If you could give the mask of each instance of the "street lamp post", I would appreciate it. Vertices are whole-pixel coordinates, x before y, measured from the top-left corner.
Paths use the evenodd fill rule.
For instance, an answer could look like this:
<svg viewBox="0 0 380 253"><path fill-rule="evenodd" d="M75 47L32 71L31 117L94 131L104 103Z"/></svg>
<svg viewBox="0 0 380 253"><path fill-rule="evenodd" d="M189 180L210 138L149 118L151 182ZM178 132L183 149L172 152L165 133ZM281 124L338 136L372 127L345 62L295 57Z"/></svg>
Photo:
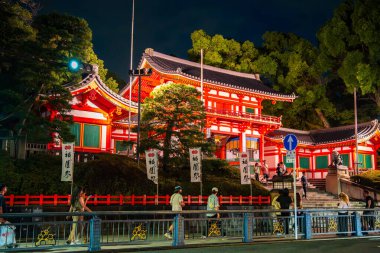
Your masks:
<svg viewBox="0 0 380 253"><path fill-rule="evenodd" d="M139 161L140 137L140 129L141 109L141 103L140 105L141 97L141 77L144 76L150 76L152 73L152 69L150 68L145 68L141 69L129 70L129 75L133 77L133 76L137 76L138 78L138 120L137 137L137 141L136 156L139 166Z"/></svg>

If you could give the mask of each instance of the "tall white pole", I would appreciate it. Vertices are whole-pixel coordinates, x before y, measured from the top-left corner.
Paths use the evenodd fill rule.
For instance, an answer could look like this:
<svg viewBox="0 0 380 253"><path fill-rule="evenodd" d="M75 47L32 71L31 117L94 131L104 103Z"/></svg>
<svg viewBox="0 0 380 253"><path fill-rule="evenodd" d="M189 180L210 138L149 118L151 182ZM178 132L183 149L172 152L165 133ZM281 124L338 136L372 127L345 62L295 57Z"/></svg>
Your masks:
<svg viewBox="0 0 380 253"><path fill-rule="evenodd" d="M200 71L201 77L201 99L202 105L204 105L203 92L203 49L201 49L201 67ZM202 173L201 174L200 191L201 199L201 203L203 203L203 190L202 192L203 185L202 180L203 182L203 175L202 177L203 172L201 169ZM201 168L202 170L202 162L203 156L201 152L201 154ZM203 132L202 126L201 128L201 132Z"/></svg>
<svg viewBox="0 0 380 253"><path fill-rule="evenodd" d="M201 82L201 100L204 105L203 92L203 49L201 49L201 73L200 72L201 76L200 75Z"/></svg>
<svg viewBox="0 0 380 253"><path fill-rule="evenodd" d="M354 108L355 126L355 142L356 146L355 163L355 173L358 174L359 174L358 167L358 137L357 120L357 104L356 91L356 87L354 87Z"/></svg>
<svg viewBox="0 0 380 253"><path fill-rule="evenodd" d="M134 0L132 0L132 15L131 30L130 57L130 70L134 69L133 68L133 45L134 39L133 41L134 35ZM128 141L130 141L131 123L131 113L132 89L132 83L133 79L132 75L130 75L129 84L130 85L129 90L129 107L130 107L128 116L129 115L128 119L129 119L128 124L129 128L128 133Z"/></svg>

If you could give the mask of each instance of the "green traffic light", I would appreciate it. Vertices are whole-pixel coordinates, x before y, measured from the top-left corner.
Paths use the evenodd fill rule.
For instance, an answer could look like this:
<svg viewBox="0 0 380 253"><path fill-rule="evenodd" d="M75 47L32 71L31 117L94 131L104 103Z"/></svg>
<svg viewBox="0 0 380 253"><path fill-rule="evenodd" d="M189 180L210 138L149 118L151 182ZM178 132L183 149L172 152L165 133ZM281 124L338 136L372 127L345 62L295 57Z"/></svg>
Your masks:
<svg viewBox="0 0 380 253"><path fill-rule="evenodd" d="M73 72L77 72L80 68L80 61L79 61L76 59L70 59L68 64L69 70Z"/></svg>

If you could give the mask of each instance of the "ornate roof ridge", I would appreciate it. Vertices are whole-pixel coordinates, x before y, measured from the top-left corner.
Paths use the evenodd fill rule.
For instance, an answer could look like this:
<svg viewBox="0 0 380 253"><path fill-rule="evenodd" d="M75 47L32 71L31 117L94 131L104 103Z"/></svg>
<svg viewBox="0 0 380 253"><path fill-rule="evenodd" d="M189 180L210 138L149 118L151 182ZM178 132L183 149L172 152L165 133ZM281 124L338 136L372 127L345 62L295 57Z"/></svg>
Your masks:
<svg viewBox="0 0 380 253"><path fill-rule="evenodd" d="M341 126L329 128L324 128L320 129L310 130L311 135L312 134L317 133L321 133L333 131L340 130L345 130L350 129L355 127L354 123L349 125ZM359 123L358 126L359 127L369 125L376 126L378 124L378 120L376 119L368 122Z"/></svg>
<svg viewBox="0 0 380 253"><path fill-rule="evenodd" d="M69 85L65 87L69 89L69 91L72 91L87 85L96 79L97 81L100 85L99 87L101 88L114 98L129 106L129 100L123 97L109 88L102 80L100 76L96 73L91 73L88 75L77 84L73 85ZM138 104L137 103L132 101L130 106L137 108Z"/></svg>
<svg viewBox="0 0 380 253"><path fill-rule="evenodd" d="M259 85L263 86L270 90L263 90L257 87L255 88L245 87L230 83L214 80L210 80L206 78L203 79L205 82L213 84L226 86L231 88L238 89L244 91L248 91L273 97L289 99L294 99L298 97L294 93L289 95L277 91L263 84L259 78L257 78L257 74L251 74L227 70L207 65L204 65L204 69L210 71L226 75L230 75L234 76L238 78L245 78L251 80L255 80ZM192 74L184 73L180 67L174 70L165 68L165 66L160 66L164 63L157 63L154 58L155 57L165 60L174 62L179 64L183 64L200 69L200 64L172 56L167 55L162 53L156 52L152 49L146 49L140 61L139 65L140 69L145 60L153 67L160 71L165 73L178 75L193 79L199 81L201 76L196 76ZM124 88L119 94L123 94L128 88Z"/></svg>
<svg viewBox="0 0 380 253"><path fill-rule="evenodd" d="M256 80L261 81L259 75L260 74L255 74L247 73L231 70L220 68L205 64L203 64L203 68L209 70L226 74L238 76L246 78L251 78ZM152 53L145 53L147 52L143 53L150 56L155 56L180 63L189 65L191 66L200 68L201 64L196 62L188 61L190 60L183 59L173 56L172 56L152 50L154 52ZM145 50L149 52L150 49Z"/></svg>
<svg viewBox="0 0 380 253"><path fill-rule="evenodd" d="M314 145L318 145L327 144L334 142L351 141L355 139L355 134L349 134L343 138L343 136L336 139L324 140L318 140L322 134L335 133L342 132L346 130L352 130L354 127L354 125L345 125L347 126L342 126L331 128L306 131L287 128L280 128L274 131L283 131L296 134L298 133L307 135L313 142L302 140L300 140L300 143L306 143ZM358 124L358 128L361 127L365 127L358 132L358 138L362 139L366 139L370 137L373 133L380 129L380 125L377 119L371 121ZM279 139L283 139L283 135L279 133L272 136L267 136L268 138Z"/></svg>

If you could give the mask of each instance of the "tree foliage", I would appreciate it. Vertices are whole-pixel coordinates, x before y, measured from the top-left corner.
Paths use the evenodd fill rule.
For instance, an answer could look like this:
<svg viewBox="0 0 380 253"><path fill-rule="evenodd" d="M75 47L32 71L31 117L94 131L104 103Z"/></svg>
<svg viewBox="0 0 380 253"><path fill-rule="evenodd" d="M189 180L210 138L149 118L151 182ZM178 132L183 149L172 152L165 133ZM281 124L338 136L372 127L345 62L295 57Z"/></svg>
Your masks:
<svg viewBox="0 0 380 253"><path fill-rule="evenodd" d="M308 129L330 127L329 120L333 118L335 114L335 106L326 95L327 89L328 79L324 77L323 72L317 60L319 53L317 48L308 41L294 34L288 33L270 32L266 32L263 36L264 41L260 56L258 60L254 62L255 68L274 89L282 92L286 94L294 93L299 97L292 103L278 103L273 107L268 106L269 110L263 110L266 112L283 115L284 126L302 129Z"/></svg>
<svg viewBox="0 0 380 253"><path fill-rule="evenodd" d="M378 111L380 107L380 41L380 6L378 1L374 0L346 0L336 9L332 18L321 29L318 34L321 52L320 60L323 64L324 68L342 80L346 86L347 90L352 93L355 86L363 95L366 96L377 105Z"/></svg>
<svg viewBox="0 0 380 253"><path fill-rule="evenodd" d="M325 127L329 127L328 120L334 116L335 112L334 104L330 102L326 94L327 79L324 78L322 70L317 59L319 54L318 49L308 41L293 34L288 34L276 32L268 32L263 35L264 42L262 48L256 48L252 42L248 41L240 43L232 39L226 39L221 35L216 35L212 36L208 35L202 30L196 30L191 35L193 46L189 51L189 58L198 62L200 58L200 50L204 49L204 63L223 68L231 69L237 71L253 73L260 73L264 81L275 89L284 93L289 94L294 92L298 97L294 103L278 103L274 106L269 103L265 103L264 112L284 116L283 121L285 126L303 129L307 129Z"/></svg>
<svg viewBox="0 0 380 253"><path fill-rule="evenodd" d="M170 167L178 165L185 161L189 156L189 148L194 147L201 147L204 152L209 152L210 144L205 142L203 133L200 129L204 127L205 112L202 103L199 99L200 94L194 87L186 85L169 82L161 85L157 87L152 91L151 96L145 99L142 109L141 128L141 148L140 152L150 148L161 150L163 154L162 162L164 170L167 171Z"/></svg>
<svg viewBox="0 0 380 253"><path fill-rule="evenodd" d="M117 82L112 78L106 79L107 71L104 67L103 61L99 59L93 51L92 34L87 22L83 19L67 15L53 14L34 16L36 12L31 9L28 1L16 1L4 0L0 6L2 40L0 42L1 55L0 72L0 94L2 98L0 102L0 126L11 131L17 136L22 133L28 135L29 140L34 138L38 141L50 141L49 133L57 132L66 140L72 140L73 136L69 132L68 127L71 119L67 116L70 109L69 102L71 98L70 92L63 86L67 84L74 84L81 80L81 73L70 73L67 67L69 58L74 57L84 62L98 65L101 78L113 89L117 92ZM41 117L41 114L47 113L47 109L58 111L59 118L52 120L48 117Z"/></svg>

